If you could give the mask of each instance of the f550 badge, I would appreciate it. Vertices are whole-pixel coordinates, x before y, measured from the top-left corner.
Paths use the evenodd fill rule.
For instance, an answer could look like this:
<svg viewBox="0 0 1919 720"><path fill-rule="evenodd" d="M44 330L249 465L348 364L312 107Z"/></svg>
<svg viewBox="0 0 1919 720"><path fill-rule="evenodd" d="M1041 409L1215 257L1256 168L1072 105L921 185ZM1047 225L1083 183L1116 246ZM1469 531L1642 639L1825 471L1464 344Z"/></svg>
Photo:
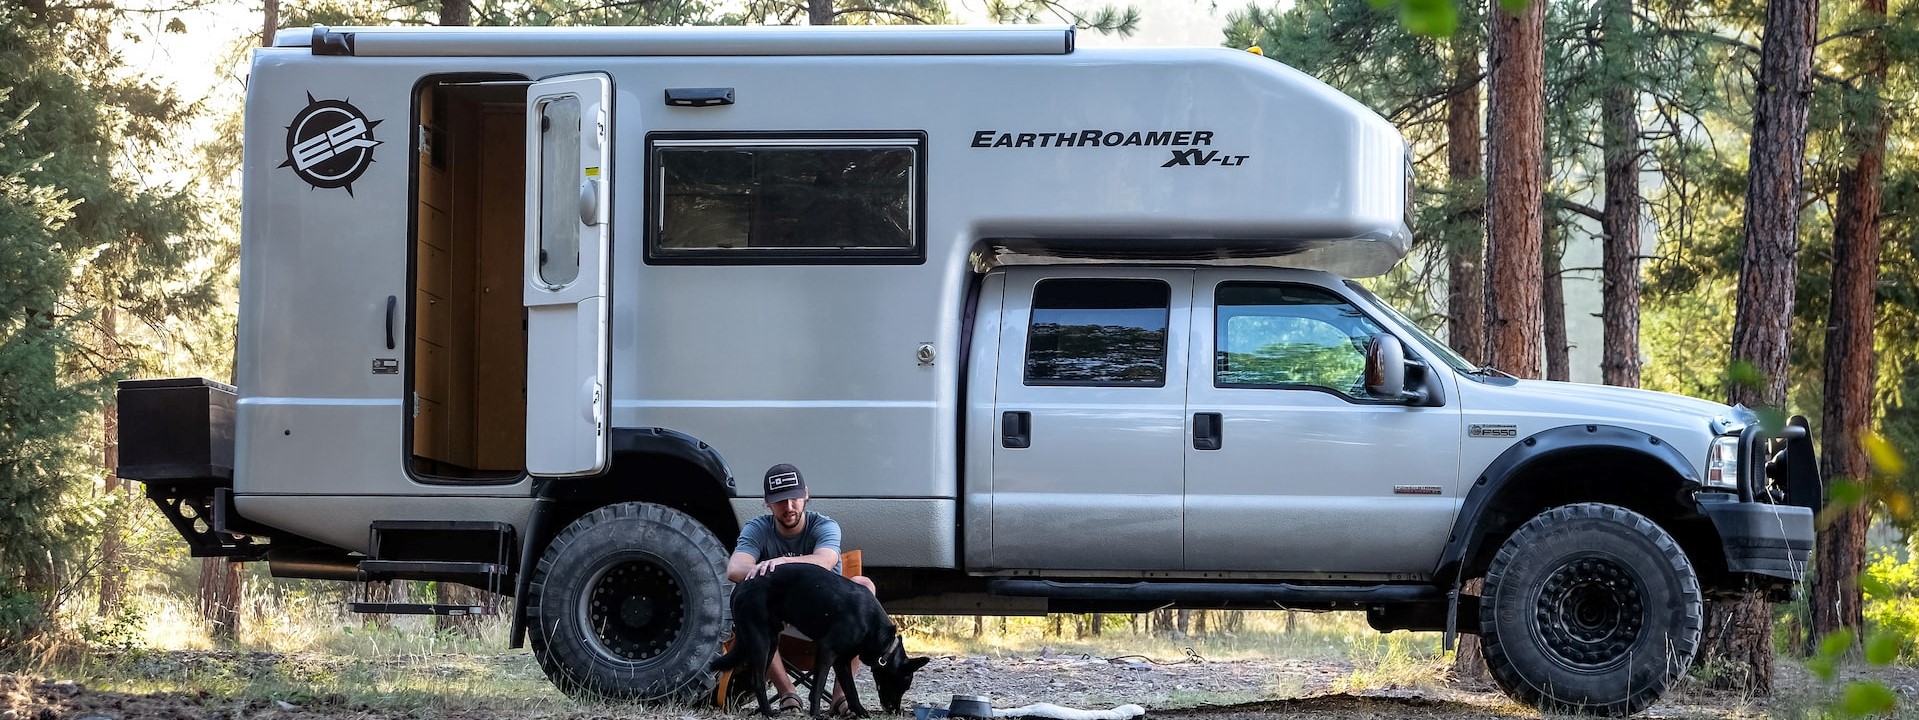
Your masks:
<svg viewBox="0 0 1919 720"><path fill-rule="evenodd" d="M287 128L286 144L287 158L279 167L291 167L301 179L316 188L343 188L352 196L352 185L373 162L372 151L383 142L375 139L373 129L384 121L369 120L363 112L346 100L317 100L308 92L308 104Z"/></svg>

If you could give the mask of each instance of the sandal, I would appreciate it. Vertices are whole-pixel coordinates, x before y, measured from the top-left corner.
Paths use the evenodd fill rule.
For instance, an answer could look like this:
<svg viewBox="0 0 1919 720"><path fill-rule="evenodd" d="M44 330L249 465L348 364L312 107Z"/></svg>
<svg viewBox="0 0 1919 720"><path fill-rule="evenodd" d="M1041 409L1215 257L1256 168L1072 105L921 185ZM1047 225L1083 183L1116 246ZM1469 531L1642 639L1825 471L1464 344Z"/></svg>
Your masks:
<svg viewBox="0 0 1919 720"><path fill-rule="evenodd" d="M781 693L774 703L774 715L782 715L789 711L803 711L805 707L804 701L795 693Z"/></svg>
<svg viewBox="0 0 1919 720"><path fill-rule="evenodd" d="M832 700L829 712L829 717L838 718L848 718L853 717L850 711L850 706L846 696L842 696Z"/></svg>

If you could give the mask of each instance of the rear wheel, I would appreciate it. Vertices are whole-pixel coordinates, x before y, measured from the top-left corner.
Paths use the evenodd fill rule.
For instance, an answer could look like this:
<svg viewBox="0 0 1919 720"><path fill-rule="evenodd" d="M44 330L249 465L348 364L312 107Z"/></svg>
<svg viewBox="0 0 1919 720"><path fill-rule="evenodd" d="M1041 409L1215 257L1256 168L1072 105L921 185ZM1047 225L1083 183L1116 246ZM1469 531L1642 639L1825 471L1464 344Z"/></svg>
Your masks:
<svg viewBox="0 0 1919 720"><path fill-rule="evenodd" d="M528 617L530 644L543 670L560 689L569 693L614 699L681 700L696 698L711 689L712 676L705 667L716 656L730 624L723 546L705 527L676 510L648 503L631 502L600 508L573 522L548 546L530 582Z"/></svg>
<svg viewBox="0 0 1919 720"><path fill-rule="evenodd" d="M1528 521L1505 542L1485 576L1481 608L1481 634L1487 664L1496 683L1514 699L1549 712L1627 715L1649 706L1687 670L1697 649L1704 611L1697 579L1690 561L1669 534L1643 515L1615 505L1587 503L1555 508Z"/></svg>

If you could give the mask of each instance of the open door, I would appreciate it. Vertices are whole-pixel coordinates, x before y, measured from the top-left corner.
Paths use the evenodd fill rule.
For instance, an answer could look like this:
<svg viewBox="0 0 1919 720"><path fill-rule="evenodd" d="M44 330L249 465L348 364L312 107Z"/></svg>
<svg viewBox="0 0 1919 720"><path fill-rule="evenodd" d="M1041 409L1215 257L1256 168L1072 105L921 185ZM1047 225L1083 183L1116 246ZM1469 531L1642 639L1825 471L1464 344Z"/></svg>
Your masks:
<svg viewBox="0 0 1919 720"><path fill-rule="evenodd" d="M527 392L526 463L529 474L555 476L592 475L607 468L608 374L610 198L612 105L610 77L596 73L551 78L535 83L528 90L527 137L526 250L524 300L527 312Z"/></svg>

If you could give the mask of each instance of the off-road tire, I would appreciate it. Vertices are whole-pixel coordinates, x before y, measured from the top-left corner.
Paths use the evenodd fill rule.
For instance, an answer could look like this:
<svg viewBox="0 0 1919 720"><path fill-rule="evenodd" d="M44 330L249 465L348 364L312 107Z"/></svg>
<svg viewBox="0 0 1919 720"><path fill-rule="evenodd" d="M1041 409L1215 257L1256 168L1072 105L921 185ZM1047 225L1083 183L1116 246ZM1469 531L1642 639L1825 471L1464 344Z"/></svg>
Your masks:
<svg viewBox="0 0 1919 720"><path fill-rule="evenodd" d="M1515 700L1547 712L1620 716L1636 713L1653 703L1686 672L1698 647L1703 621L1703 603L1693 564L1669 534L1645 516L1622 507L1594 502L1557 507L1527 521L1503 544L1485 576L1481 604L1481 635L1486 662L1496 683Z"/></svg>
<svg viewBox="0 0 1919 720"><path fill-rule="evenodd" d="M724 546L702 525L679 511L649 503L629 502L598 508L568 525L548 546L532 575L526 608L530 645L543 671L556 686L571 695L618 700L695 701L710 695L714 677L705 667L717 656L731 624Z"/></svg>

